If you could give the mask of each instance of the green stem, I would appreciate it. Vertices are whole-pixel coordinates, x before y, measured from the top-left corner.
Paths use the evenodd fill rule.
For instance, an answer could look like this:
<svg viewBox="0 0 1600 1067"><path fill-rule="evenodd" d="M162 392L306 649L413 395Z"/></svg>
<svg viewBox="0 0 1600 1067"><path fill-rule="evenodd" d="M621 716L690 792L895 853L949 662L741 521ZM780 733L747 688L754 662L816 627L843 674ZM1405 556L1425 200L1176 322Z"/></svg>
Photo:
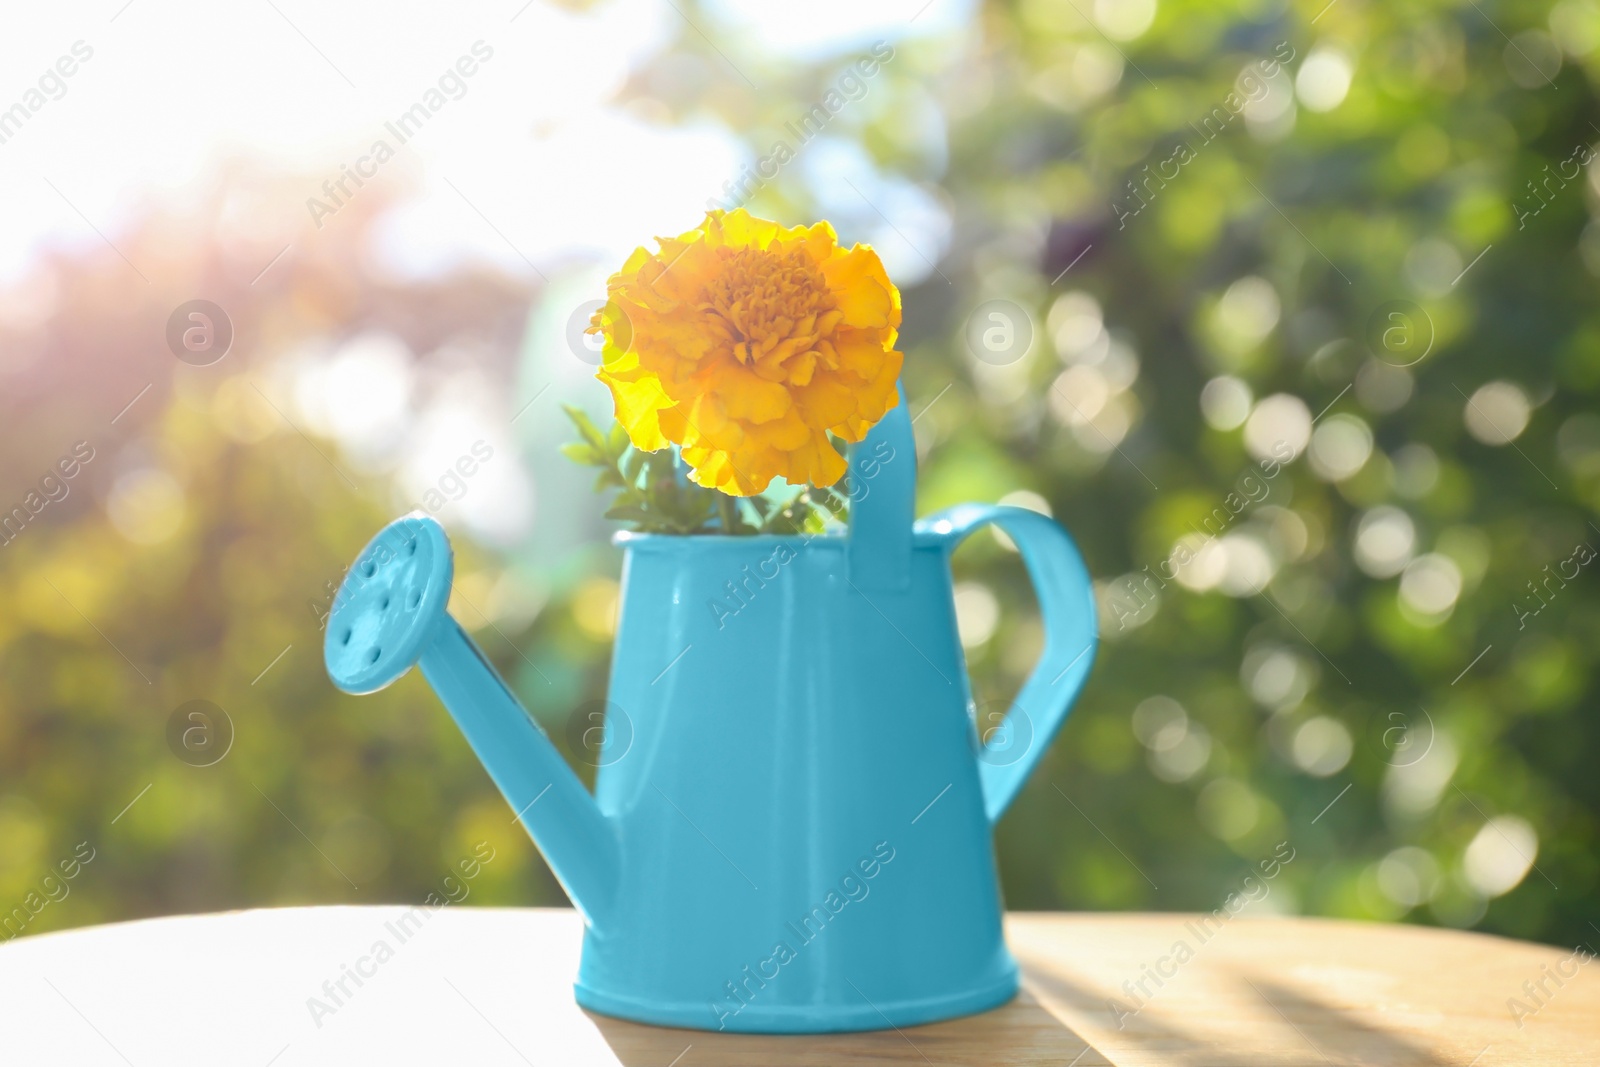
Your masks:
<svg viewBox="0 0 1600 1067"><path fill-rule="evenodd" d="M717 490L718 502L718 512L724 533L730 535L736 533L736 506L732 498Z"/></svg>

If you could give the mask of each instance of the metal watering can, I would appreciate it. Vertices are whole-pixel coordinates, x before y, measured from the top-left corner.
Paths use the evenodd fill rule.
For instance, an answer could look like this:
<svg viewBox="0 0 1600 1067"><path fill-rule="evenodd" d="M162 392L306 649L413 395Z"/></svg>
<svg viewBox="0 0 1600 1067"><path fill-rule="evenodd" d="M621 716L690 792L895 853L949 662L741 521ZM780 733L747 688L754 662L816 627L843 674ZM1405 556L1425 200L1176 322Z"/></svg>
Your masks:
<svg viewBox="0 0 1600 1067"><path fill-rule="evenodd" d="M418 664L587 923L575 998L593 1011L654 1024L765 1033L833 1032L914 1025L989 1009L1014 996L1019 972L1005 944L991 830L1048 746L1087 678L1097 638L1090 577L1070 537L1050 518L1018 508L963 504L913 524L915 449L904 400L851 453L853 507L847 536L676 536L624 534L623 592L610 678L609 708L592 796L447 609L453 557L442 527L427 517L409 516L389 525L364 549L335 599L325 638L325 664L334 683L349 693L375 692ZM992 522L1017 544L1035 585L1047 636L1040 661L987 743L979 737L954 614L949 555L966 536Z"/></svg>

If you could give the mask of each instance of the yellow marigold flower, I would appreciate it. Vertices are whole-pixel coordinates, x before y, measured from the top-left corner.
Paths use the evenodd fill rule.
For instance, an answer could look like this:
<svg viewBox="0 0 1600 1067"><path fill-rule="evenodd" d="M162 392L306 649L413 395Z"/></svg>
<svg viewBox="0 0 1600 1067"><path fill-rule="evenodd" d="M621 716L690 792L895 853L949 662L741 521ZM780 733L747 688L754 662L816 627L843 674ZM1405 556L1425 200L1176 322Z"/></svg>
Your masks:
<svg viewBox="0 0 1600 1067"><path fill-rule="evenodd" d="M901 297L870 246L841 247L831 224L786 228L739 211L710 211L701 226L676 238L658 238L658 254L639 247L608 283L608 302L591 320L606 340L599 377L613 392L616 416L636 447L650 452L677 443L696 483L739 497L759 493L778 475L795 484L832 485L844 474L845 462L827 435L858 442L898 401L896 385L904 356L894 348L902 316Z"/></svg>

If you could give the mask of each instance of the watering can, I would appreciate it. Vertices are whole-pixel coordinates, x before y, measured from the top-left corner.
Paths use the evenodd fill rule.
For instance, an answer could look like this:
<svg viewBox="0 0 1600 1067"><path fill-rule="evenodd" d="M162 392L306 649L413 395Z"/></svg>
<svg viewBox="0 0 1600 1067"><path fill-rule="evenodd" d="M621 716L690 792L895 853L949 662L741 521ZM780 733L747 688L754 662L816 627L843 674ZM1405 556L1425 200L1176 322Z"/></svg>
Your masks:
<svg viewBox="0 0 1600 1067"><path fill-rule="evenodd" d="M625 554L621 602L593 796L448 611L453 555L440 525L418 514L391 523L363 550L335 599L325 635L325 664L334 683L351 694L380 690L417 663L585 920L585 937L575 992L580 1005L602 1014L675 1027L767 1033L833 1032L909 1026L989 1009L1015 995L1019 973L1005 943L991 831L1045 751L1087 678L1097 638L1090 577L1070 537L1049 517L1014 507L961 504L913 524L916 454L904 400L851 451L851 523L845 536L616 535ZM1035 586L1046 633L1041 659L999 725L980 738L955 619L949 556L962 539L991 523L1016 543Z"/></svg>

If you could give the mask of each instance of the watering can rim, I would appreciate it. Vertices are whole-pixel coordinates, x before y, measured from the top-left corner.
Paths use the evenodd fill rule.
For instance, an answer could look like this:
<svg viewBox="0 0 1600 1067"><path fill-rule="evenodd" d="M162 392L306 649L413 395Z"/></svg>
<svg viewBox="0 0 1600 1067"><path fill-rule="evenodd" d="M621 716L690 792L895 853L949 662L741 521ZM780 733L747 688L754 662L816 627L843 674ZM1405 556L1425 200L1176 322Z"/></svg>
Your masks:
<svg viewBox="0 0 1600 1067"><path fill-rule="evenodd" d="M767 534L731 535L719 533L697 534L675 534L617 531L611 537L611 544L623 548L664 550L671 546L693 545L705 549L758 545L776 546L782 544L812 548L817 547L844 550L849 547L850 539L846 530L821 534ZM920 521L913 527L913 547L932 548L943 546L948 539L946 534Z"/></svg>

